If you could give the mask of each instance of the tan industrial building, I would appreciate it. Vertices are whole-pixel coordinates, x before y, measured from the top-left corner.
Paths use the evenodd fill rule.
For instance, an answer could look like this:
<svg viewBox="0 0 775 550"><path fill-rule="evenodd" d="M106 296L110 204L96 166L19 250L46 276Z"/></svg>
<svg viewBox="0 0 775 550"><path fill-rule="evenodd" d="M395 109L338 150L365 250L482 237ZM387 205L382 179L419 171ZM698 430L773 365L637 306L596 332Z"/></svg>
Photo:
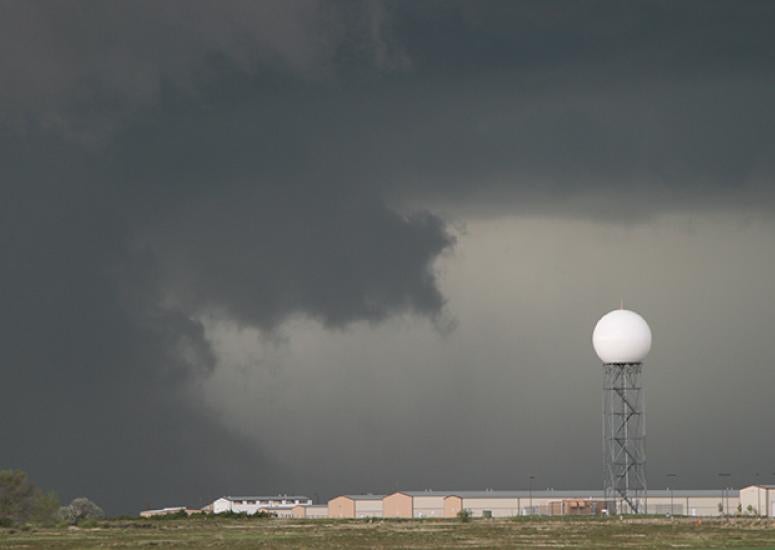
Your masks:
<svg viewBox="0 0 775 550"><path fill-rule="evenodd" d="M617 510L625 509L624 503L618 500L607 500L602 491L550 491L486 491L480 492L464 491L451 493L445 498L444 509L444 517L454 517L463 510L467 510L473 517L507 517L521 515L588 515L615 514ZM641 499L640 508L644 513L695 516L716 516L737 513L740 502L739 492L732 490L651 490Z"/></svg>
<svg viewBox="0 0 775 550"><path fill-rule="evenodd" d="M646 507L646 513L655 514L666 514L688 516L710 516L733 515L737 514L740 506L740 491L735 489L714 489L710 490L664 490L648 491L648 497L644 499Z"/></svg>
<svg viewBox="0 0 775 550"><path fill-rule="evenodd" d="M386 496L383 501L384 518L454 518L463 510L467 510L475 517L511 517L521 515L558 515L594 511L598 513L604 508L600 503L602 492L524 491L400 491Z"/></svg>
<svg viewBox="0 0 775 550"><path fill-rule="evenodd" d="M364 517L405 518L454 518L465 509L474 517L507 517L537 515L588 515L613 514L626 508L623 502L615 500L606 500L602 491L557 491L553 490L533 491L399 491L383 497L377 502L378 495L345 495L329 501L329 517L355 518ZM662 490L650 491L640 501L640 508L645 513L670 515L701 516L735 515L741 504L740 491L728 490ZM758 496L762 503L766 497ZM770 495L775 496L775 488Z"/></svg>
<svg viewBox="0 0 775 550"><path fill-rule="evenodd" d="M385 497L383 501L384 517L393 518L424 518L443 517L444 505L444 498L449 494L448 492L428 491L399 491Z"/></svg>
<svg viewBox="0 0 775 550"><path fill-rule="evenodd" d="M740 501L742 513L746 514L769 517L775 517L775 485L751 485L740 490Z"/></svg>
<svg viewBox="0 0 775 550"><path fill-rule="evenodd" d="M327 503L322 505L297 505L292 508L292 517L295 519L313 519L328 518L328 507Z"/></svg>
<svg viewBox="0 0 775 550"><path fill-rule="evenodd" d="M383 516L383 495L364 494L366 495L342 495L333 499L328 502L328 518L358 518L379 517Z"/></svg>

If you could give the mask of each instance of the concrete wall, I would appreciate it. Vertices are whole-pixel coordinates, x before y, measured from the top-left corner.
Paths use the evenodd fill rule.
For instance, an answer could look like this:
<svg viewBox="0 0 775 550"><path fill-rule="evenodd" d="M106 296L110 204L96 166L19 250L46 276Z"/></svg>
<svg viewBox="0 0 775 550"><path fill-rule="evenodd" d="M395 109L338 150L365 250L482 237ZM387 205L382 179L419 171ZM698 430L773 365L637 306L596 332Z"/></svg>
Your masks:
<svg viewBox="0 0 775 550"><path fill-rule="evenodd" d="M382 501L383 505L383 517L390 518L409 518L413 517L412 497L404 493L398 492L384 497Z"/></svg>

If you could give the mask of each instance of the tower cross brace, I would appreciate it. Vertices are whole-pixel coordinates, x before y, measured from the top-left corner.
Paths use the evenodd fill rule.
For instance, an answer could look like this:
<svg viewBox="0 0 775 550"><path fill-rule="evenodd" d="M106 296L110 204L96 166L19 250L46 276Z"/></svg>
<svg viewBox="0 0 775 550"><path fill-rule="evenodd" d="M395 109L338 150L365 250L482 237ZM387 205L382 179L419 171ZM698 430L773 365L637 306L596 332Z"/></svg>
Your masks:
<svg viewBox="0 0 775 550"><path fill-rule="evenodd" d="M647 488L645 467L646 463L645 446L645 410L642 386L640 380L642 369L642 363L607 363L603 365L604 374L603 397L603 428L604 488L606 499L617 499L633 513L641 512L641 499L645 496Z"/></svg>

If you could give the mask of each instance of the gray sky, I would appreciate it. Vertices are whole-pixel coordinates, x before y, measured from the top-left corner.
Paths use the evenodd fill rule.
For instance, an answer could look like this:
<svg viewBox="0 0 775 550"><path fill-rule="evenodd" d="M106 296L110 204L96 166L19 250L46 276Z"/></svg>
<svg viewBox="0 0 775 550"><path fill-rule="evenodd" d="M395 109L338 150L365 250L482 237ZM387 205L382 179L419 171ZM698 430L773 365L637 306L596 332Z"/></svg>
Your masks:
<svg viewBox="0 0 775 550"><path fill-rule="evenodd" d="M775 187L775 111L772 107L775 8L769 2L219 2L49 3L0 1L0 245L2 362L0 467L21 467L66 499L86 494L116 514L149 506L203 503L224 493L300 492L323 498L339 493L407 488L523 488L532 474L542 488L600 488L600 367L591 349L590 334L597 318L623 300L651 323L655 341L646 369L649 485L661 489L667 472L679 473L677 486L702 488L718 486L717 472L732 472L734 484L775 480L775 442L767 436L775 354L770 344L775 318Z"/></svg>

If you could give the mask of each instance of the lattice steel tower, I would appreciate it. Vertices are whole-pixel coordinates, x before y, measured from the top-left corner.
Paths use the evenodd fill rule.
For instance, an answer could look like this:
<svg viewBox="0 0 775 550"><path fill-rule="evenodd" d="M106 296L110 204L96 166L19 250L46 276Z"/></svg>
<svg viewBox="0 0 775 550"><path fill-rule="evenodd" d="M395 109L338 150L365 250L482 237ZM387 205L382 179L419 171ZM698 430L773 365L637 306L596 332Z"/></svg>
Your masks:
<svg viewBox="0 0 775 550"><path fill-rule="evenodd" d="M645 441L646 436L644 395L641 383L642 363L651 346L651 331L644 319L635 312L621 309L606 314L596 325L592 338L595 350L603 363L604 379L603 390L603 483L606 499L617 501L620 512L645 513L644 504L647 489Z"/></svg>

